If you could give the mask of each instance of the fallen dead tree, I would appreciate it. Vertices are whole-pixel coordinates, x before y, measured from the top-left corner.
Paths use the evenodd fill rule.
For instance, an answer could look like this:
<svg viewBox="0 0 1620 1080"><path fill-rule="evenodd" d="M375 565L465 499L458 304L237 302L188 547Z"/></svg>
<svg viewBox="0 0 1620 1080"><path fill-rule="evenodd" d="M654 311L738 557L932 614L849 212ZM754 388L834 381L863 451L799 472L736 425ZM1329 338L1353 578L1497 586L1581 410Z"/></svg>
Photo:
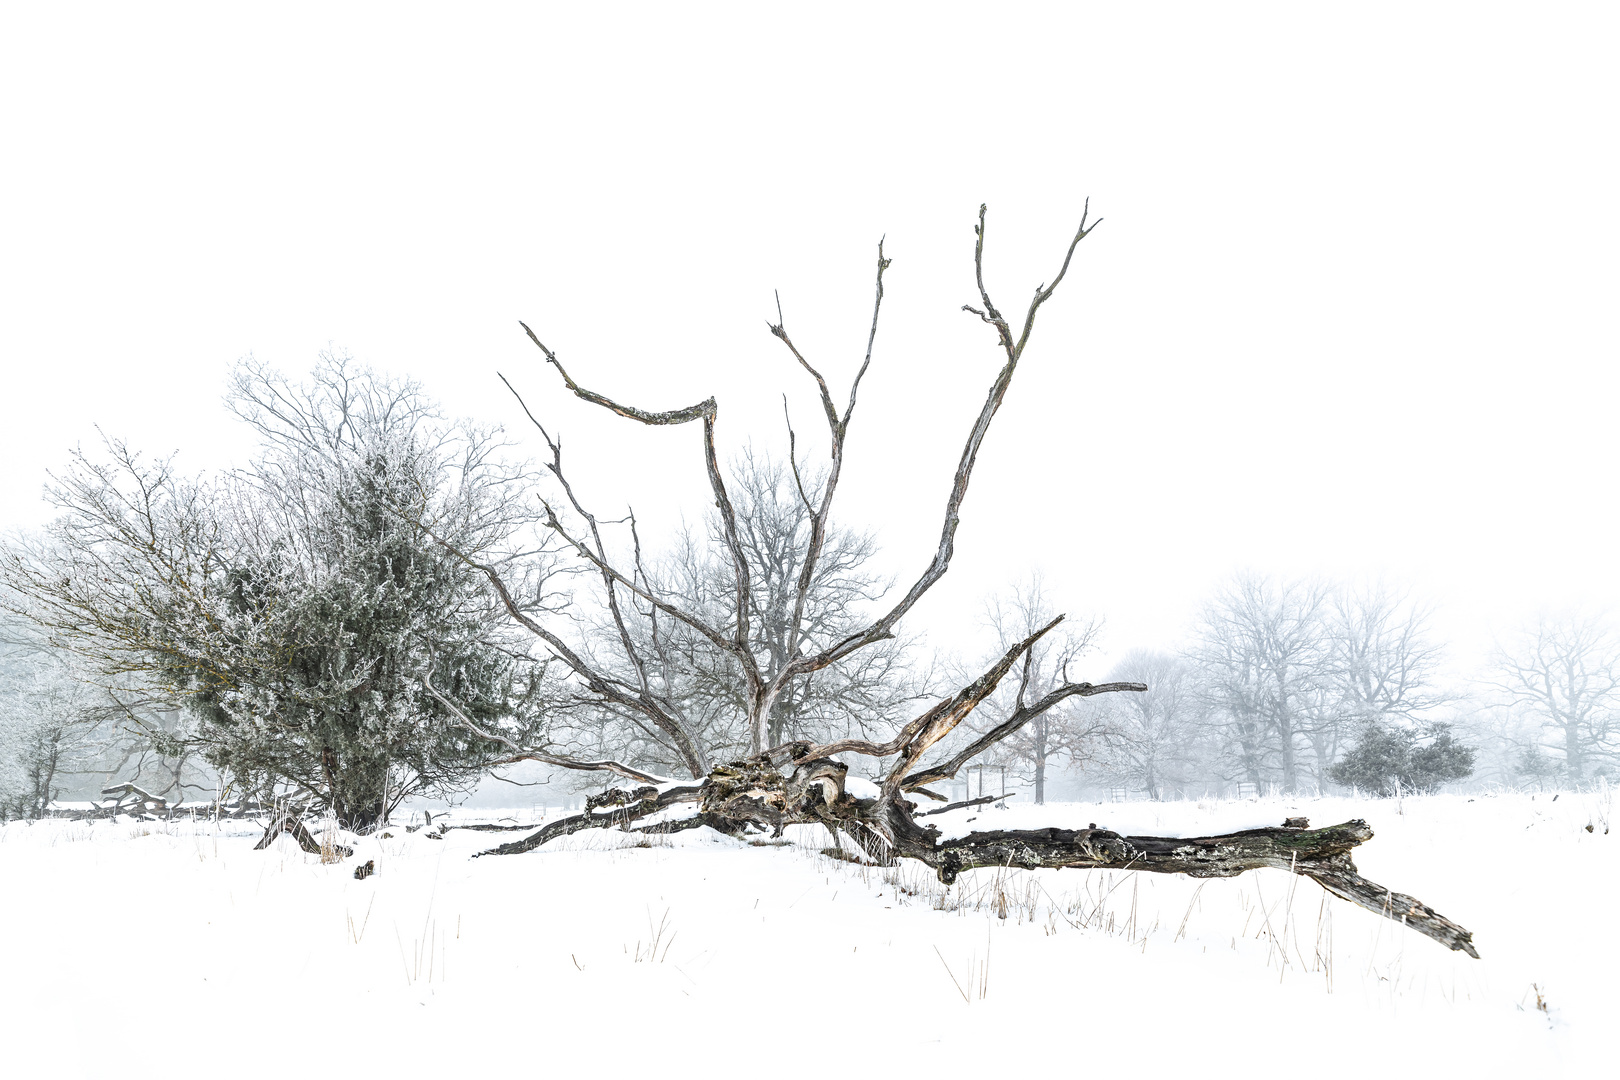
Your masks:
<svg viewBox="0 0 1620 1080"><path fill-rule="evenodd" d="M499 845L483 854L520 854L580 830L610 828L663 833L706 825L730 833L760 829L779 836L788 825L819 825L851 838L870 859L886 864L905 857L927 863L947 884L972 867L1127 869L1223 878L1266 866L1307 875L1333 894L1396 920L1455 950L1477 957L1469 932L1415 900L1360 877L1349 853L1373 834L1361 820L1313 830L1296 818L1279 827L1200 838L1134 837L1099 828L986 831L946 839L936 826L918 823L917 798L947 801L927 786L953 779L962 768L1063 703L1099 694L1147 690L1144 684L1071 681L1066 666L1055 685L1033 687L1031 651L1063 621L1060 616L1012 645L975 680L906 723L886 742L850 737L821 742L797 739L770 745L771 716L785 694L873 645L893 638L899 622L949 569L963 504L980 450L1027 345L1038 313L1065 277L1077 246L1096 228L1083 217L1055 279L1038 287L1017 329L993 304L984 282L985 207L980 208L973 259L980 303L963 308L993 329L1005 359L968 434L947 498L939 544L931 561L896 604L857 627L819 636L806 618L860 383L870 365L889 262L879 244L875 306L865 354L841 413L824 378L795 345L780 318L769 329L814 381L831 438L828 469L813 500L792 457L795 482L809 518L808 534L796 551L796 586L773 610L759 600L757 580L774 571L739 534L738 518L715 452L716 399L662 413L625 405L580 385L526 324L523 328L574 396L642 424L665 427L701 421L704 464L718 514L716 542L724 547L732 599L723 619L693 608L654 584L641 562L639 536L632 564L620 565L603 540L600 520L587 510L564 475L560 445L537 420L563 500L543 503L545 525L582 571L597 579L616 637L617 658L604 661L603 647L578 648L539 604L522 602L501 568L468 561L484 573L507 610L573 678L576 706L622 719L689 773L689 779L664 776L631 760L574 757L551 746L523 746L479 726L425 679L425 686L474 734L511 751L490 765L534 761L567 769L611 773L635 786L613 788L589 800L584 813L550 822L523 839ZM668 690L667 667L671 627L679 627L688 643L713 651L736 676L731 699L742 703L750 751L739 760L714 763L699 725ZM961 744L960 724L1010 675L1018 680L1016 700L999 724ZM846 757L880 759L882 778L870 791L851 792ZM779 634L763 643L757 626L769 617Z"/></svg>
<svg viewBox="0 0 1620 1080"><path fill-rule="evenodd" d="M1415 899L1361 877L1349 853L1373 837L1372 829L1361 819L1317 829L1302 825L1255 829L1215 836L1176 838L1125 835L1094 826L1084 829L992 830L943 840L937 827L917 823L916 803L906 799L859 798L842 790L848 766L827 758L805 758L784 774L764 759L723 766L702 782L612 789L615 806L552 821L525 838L481 852L485 855L521 854L580 830L609 828L662 833L707 826L732 834L752 826L778 835L789 825L816 824L851 837L872 860L886 866L902 858L916 859L934 868L942 882L951 883L964 871L977 867L1037 869L1103 869L1186 874L1194 878L1231 877L1256 868L1280 869L1309 877L1335 896L1395 920L1453 950L1478 958L1471 932ZM637 822L688 803L695 812L640 826Z"/></svg>

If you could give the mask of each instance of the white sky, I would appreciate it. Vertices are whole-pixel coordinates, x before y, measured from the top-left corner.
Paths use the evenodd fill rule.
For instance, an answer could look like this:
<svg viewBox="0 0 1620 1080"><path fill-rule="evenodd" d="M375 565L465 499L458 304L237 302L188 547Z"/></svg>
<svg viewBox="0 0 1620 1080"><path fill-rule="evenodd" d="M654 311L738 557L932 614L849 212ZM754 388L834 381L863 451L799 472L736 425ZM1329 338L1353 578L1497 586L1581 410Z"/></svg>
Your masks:
<svg viewBox="0 0 1620 1080"><path fill-rule="evenodd" d="M567 397L516 324L528 320L584 384L653 409L719 396L722 442L785 449L779 394L789 391L803 446L824 447L809 384L764 326L780 288L790 331L843 395L863 351L877 238L894 259L876 355L850 440L842 519L880 529L890 567L909 578L933 551L951 468L1000 357L991 330L957 309L972 299L971 224L981 200L991 205L986 271L993 299L1012 313L1054 272L1087 195L1104 220L1043 315L977 471L952 574L912 621L942 643L966 641L982 595L1040 566L1065 611L1107 616L1109 651L1175 641L1202 596L1235 568L1397 577L1435 599L1462 661L1535 607L1620 603L1614 511L1620 71L1615 9L1607 6L1028 5L556 6L548 10L303 5L97 8L15 4L0 11L0 528L41 524L43 475L101 428L202 471L241 457L247 440L218 407L229 363L247 353L301 373L329 343L376 367L416 375L455 412L518 427L522 419L494 373L503 370L563 434L577 482L602 513L631 501L649 532L704 504L698 428L644 431Z"/></svg>

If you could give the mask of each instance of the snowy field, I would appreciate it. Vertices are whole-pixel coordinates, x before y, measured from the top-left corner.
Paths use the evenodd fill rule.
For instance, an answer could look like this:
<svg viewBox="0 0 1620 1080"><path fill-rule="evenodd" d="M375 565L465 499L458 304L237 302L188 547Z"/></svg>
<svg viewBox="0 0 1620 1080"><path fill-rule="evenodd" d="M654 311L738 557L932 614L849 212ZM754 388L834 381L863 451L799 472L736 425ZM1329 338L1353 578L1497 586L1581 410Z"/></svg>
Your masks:
<svg viewBox="0 0 1620 1080"><path fill-rule="evenodd" d="M579 834L522 857L470 859L478 851L521 834L453 831L441 842L418 831L358 841L356 858L327 866L286 839L259 853L252 824L14 823L0 828L0 919L5 929L0 1034L28 1074L56 1077L542 1075L655 1070L666 1076L874 1074L892 1068L951 1077L1015 1074L1427 1076L1612 1075L1619 950L1611 916L1620 870L1620 829L1610 836L1607 792L1357 801L1333 798L1212 803L1070 804L952 812L977 827L1099 824L1130 834L1196 834L1273 824L1302 813L1318 826L1363 816L1378 834L1355 857L1366 877L1416 896L1473 930L1482 961L1455 954L1279 870L1208 882L1139 873L973 871L947 891L916 863L883 870L827 857L828 834L803 827L776 845L752 846L703 829L653 839L606 831ZM378 874L355 881L353 866L370 858Z"/></svg>

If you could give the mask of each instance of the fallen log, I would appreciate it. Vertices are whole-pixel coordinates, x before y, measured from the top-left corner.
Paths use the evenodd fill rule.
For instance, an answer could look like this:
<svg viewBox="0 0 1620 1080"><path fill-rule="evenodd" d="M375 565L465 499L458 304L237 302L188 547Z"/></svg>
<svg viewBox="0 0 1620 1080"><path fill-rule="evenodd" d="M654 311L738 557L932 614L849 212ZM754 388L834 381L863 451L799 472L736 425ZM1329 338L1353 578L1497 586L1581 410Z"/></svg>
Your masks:
<svg viewBox="0 0 1620 1080"><path fill-rule="evenodd" d="M996 794L950 803L946 806L925 811L914 816L922 817L946 813L951 811L1004 800L1016 796L1016 792Z"/></svg>
<svg viewBox="0 0 1620 1080"><path fill-rule="evenodd" d="M533 830L536 824L532 823L522 824L472 823L445 825L440 826L442 831L458 830L467 831L496 832L503 832ZM412 827L406 831L415 831Z"/></svg>
<svg viewBox="0 0 1620 1080"><path fill-rule="evenodd" d="M283 833L292 835L303 851L313 854L324 854L321 843L316 841L305 825L302 818L291 814L280 814L273 818L253 850L265 850ZM329 850L343 858L353 856L353 849L347 846L333 843L329 846Z"/></svg>
<svg viewBox="0 0 1620 1080"><path fill-rule="evenodd" d="M648 785L631 790L612 788L587 800L587 812L548 823L530 836L480 852L478 856L519 854L533 850L559 837L582 831L601 828L628 827L629 823L675 805L698 800L701 790L700 783ZM598 812L596 806L607 806L606 811Z"/></svg>
<svg viewBox="0 0 1620 1080"><path fill-rule="evenodd" d="M529 836L479 853L501 856L532 851L561 836L596 828L669 832L706 825L733 834L749 827L767 828L777 837L789 824L819 824L849 836L870 857L883 865L911 857L933 868L942 882L952 884L963 871L977 867L1036 869L1102 869L1184 874L1197 878L1229 877L1263 867L1309 876L1331 894L1396 921L1453 950L1478 958L1471 932L1416 899L1361 877L1349 853L1374 835L1362 819L1313 830L1303 818L1290 818L1288 825L1203 837L1129 836L1093 825L1085 829L990 830L944 839L936 826L917 823L914 803L899 797L857 798L843 789L848 766L827 758L800 760L787 775L762 756L716 767L702 782L611 789L587 801L587 812L549 823ZM633 829L632 823L675 805L697 802L696 815Z"/></svg>
<svg viewBox="0 0 1620 1080"><path fill-rule="evenodd" d="M948 839L933 825L918 824L914 796L947 801L926 786L943 782L1056 707L1075 698L1149 691L1146 683L1072 681L1068 672L1089 634L1064 635L1061 614L1043 623L1029 611L1018 642L1007 632L984 672L897 727L886 740L862 732L769 745L774 709L808 679L895 635L895 628L949 569L964 499L984 441L1028 344L1037 314L1065 276L1077 246L1096 226L1085 209L1056 276L1038 288L1020 324L1008 320L992 301L983 277L986 208L980 205L973 260L980 304L962 307L992 329L1005 359L968 434L945 507L939 545L932 559L896 604L870 622L861 619L825 638L807 622L847 434L865 364L852 382L848 406L840 416L824 378L793 343L781 319L768 327L817 383L831 438L830 466L817 506L798 483L809 522L807 541L784 563L760 564L742 539L715 448L716 398L681 409L653 411L619 402L579 385L525 323L523 328L574 396L645 425L703 424L704 466L718 511L734 606L728 613L689 610L651 584L641 565L639 536L634 564L616 564L590 515L563 476L561 445L535 420L553 458L548 467L591 536L572 533L547 503L546 526L586 572L601 578L624 664L599 668L590 650L577 650L537 609L520 605L500 572L439 540L442 546L485 575L511 617L536 637L576 682L580 701L630 719L664 744L692 780L671 781L629 762L563 757L552 745L524 746L475 723L427 681L423 684L471 735L504 747L491 766L530 760L573 770L612 772L637 787L613 788L588 801L584 811L482 854L515 854L534 850L557 837L592 828L624 828L679 803L697 803L695 814L636 828L666 831L709 825L724 831L768 830L777 838L788 825L815 824L851 838L870 859L886 865L910 857L930 866L947 884L971 866L1125 869L1221 878L1268 866L1310 876L1333 894L1396 919L1452 949L1477 956L1469 932L1413 899L1360 878L1348 853L1373 835L1361 820L1312 831L1300 822L1220 836L1190 838L1132 837L1097 828L987 831ZM657 619L691 630L694 643L724 660L727 708L742 705L750 757L715 765L684 713L655 691L641 640L660 641ZM757 580L796 577L784 649L756 635ZM1016 670L1017 690L989 728L965 739L956 730ZM880 241L867 363L876 334L888 260ZM873 761L873 776L858 796L847 790L848 757ZM646 637L631 629L628 611L650 618ZM789 456L799 477L790 423Z"/></svg>
<svg viewBox="0 0 1620 1080"><path fill-rule="evenodd" d="M976 833L942 842L906 836L898 846L903 855L920 859L936 869L942 881L951 882L965 869L983 866L1133 870L1161 873L1182 873L1195 878L1230 877L1259 867L1279 869L1307 876L1334 895L1401 923L1453 950L1478 958L1471 932L1413 898L1361 877L1348 853L1375 835L1365 821L1358 819L1325 828L1278 827L1248 830L1217 836L1182 838L1126 836L1104 829L1066 830L1010 830Z"/></svg>

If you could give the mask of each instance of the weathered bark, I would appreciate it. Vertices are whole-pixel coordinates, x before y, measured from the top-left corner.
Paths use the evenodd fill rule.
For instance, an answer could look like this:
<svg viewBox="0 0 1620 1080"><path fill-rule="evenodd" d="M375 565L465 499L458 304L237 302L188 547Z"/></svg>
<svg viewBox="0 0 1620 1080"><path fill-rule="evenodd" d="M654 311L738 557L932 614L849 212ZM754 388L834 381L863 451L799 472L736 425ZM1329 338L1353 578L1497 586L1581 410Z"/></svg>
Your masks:
<svg viewBox="0 0 1620 1080"><path fill-rule="evenodd" d="M639 786L615 789L589 800L584 813L549 823L530 835L481 854L529 852L558 837L593 828L633 829L631 824L682 803L696 803L696 814L634 828L665 833L705 825L733 833L756 827L778 835L791 824L817 824L851 838L870 858L886 864L909 857L930 865L947 884L972 866L1130 869L1212 878L1267 866L1309 875L1335 895L1395 918L1453 949L1476 956L1469 932L1408 897L1367 882L1356 871L1348 852L1373 834L1360 820L1320 830L1288 826L1203 838L1128 837L1102 829L993 831L942 841L939 829L917 823L910 797L941 781L1071 697L1147 690L1146 684L1070 682L1065 670L1062 684L1032 703L1020 696L1014 713L946 758L926 766L921 759L948 738L1060 617L1016 644L977 679L907 723L885 743L862 738L791 742L766 749L774 705L797 683L894 634L896 626L950 568L962 508L979 453L1028 343L1037 314L1063 279L1079 243L1095 228L1086 210L1055 279L1037 289L1018 330L992 302L983 280L985 208L981 205L973 259L981 307L963 306L993 329L1005 357L963 446L933 557L901 598L883 615L832 640L807 644L802 621L843 461L843 448L860 380L870 362L888 260L879 246L877 292L866 357L841 417L825 380L794 345L779 314L771 329L815 381L831 438L831 469L819 507L812 507L809 548L800 567L793 615L783 651L760 650L750 630L751 570L715 453L716 400L661 413L628 406L577 384L538 337L523 327L575 396L638 422L658 426L703 421L703 455L732 569L733 610L728 619L709 621L658 594L637 562L621 570L612 565L594 517L578 502L563 475L559 444L536 422L552 452L551 470L590 535L568 533L548 502L545 525L599 577L634 681L600 670L517 604L496 569L480 565L509 612L578 677L598 702L638 712L680 746L693 780L666 782L615 761L576 761L520 747L461 718L470 732L502 742L513 752L503 761L537 760L567 768L617 772ZM737 694L753 753L745 759L711 767L668 701L654 692L618 600L620 590L652 611L685 624L740 666ZM833 757L852 754L890 761L882 767L875 798L858 798L845 789L848 766ZM1293 788L1295 767L1290 756L1284 782ZM790 459L798 475L790 426ZM1291 751L1292 727L1283 733Z"/></svg>
<svg viewBox="0 0 1620 1080"><path fill-rule="evenodd" d="M995 794L973 798L951 803L945 806L920 813L913 816L921 817L944 813L958 809L962 809L1015 797L1016 792L1001 794Z"/></svg>
<svg viewBox="0 0 1620 1080"><path fill-rule="evenodd" d="M455 829L469 831L496 832L508 832L533 830L535 827L534 823L520 824L474 823L453 825L447 824L440 827L444 831Z"/></svg>
<svg viewBox="0 0 1620 1080"><path fill-rule="evenodd" d="M650 785L631 790L613 789L588 799L585 813L550 822L529 836L479 853L479 855L499 855L518 854L531 851L554 839L577 832L600 828L627 827L632 822L677 804L698 801L701 789L697 783L659 787ZM598 807L607 807L599 813Z"/></svg>
<svg viewBox="0 0 1620 1080"><path fill-rule="evenodd" d="M268 848L282 832L291 834L297 842L302 850L312 854L322 854L322 845L310 834L301 817L290 814L278 814L268 825L260 841L255 845L254 850L262 850ZM343 845L333 844L330 848L342 857L347 858L353 854L353 849Z"/></svg>
<svg viewBox="0 0 1620 1080"><path fill-rule="evenodd" d="M1042 868L1130 869L1161 873L1183 873L1197 878L1228 877L1265 866L1310 876L1334 895L1401 922L1447 947L1478 958L1469 931L1414 899L1361 877L1350 857L1350 850L1374 836L1366 822L1358 819L1321 829L1274 827L1209 837L1179 838L1125 836L1103 829L1066 830L1056 829L981 832L939 843L917 827L896 829L899 852L935 867L942 881L952 881L963 870L979 866Z"/></svg>
<svg viewBox="0 0 1620 1080"><path fill-rule="evenodd" d="M699 815L649 827L662 832L708 825L733 833L749 825L768 828L777 836L788 824L819 824L850 836L873 860L890 865L899 858L913 858L933 868L944 883L951 884L963 871L977 867L1037 869L1105 869L1184 874L1197 878L1228 877L1266 867L1307 875L1334 895L1395 920L1453 950L1478 958L1471 932L1413 898L1362 878L1349 853L1374 835L1365 821L1354 820L1325 828L1308 829L1304 819L1292 818L1284 826L1191 838L1128 836L1094 826L1083 829L992 830L944 840L935 826L918 824L913 804L901 798L858 799L843 789L848 766L828 758L800 759L786 775L763 756L719 766L700 784L611 790L588 801L586 813L553 822L523 840L499 846L481 854L512 854L530 851L559 836L594 828L621 827L680 802L697 802Z"/></svg>

